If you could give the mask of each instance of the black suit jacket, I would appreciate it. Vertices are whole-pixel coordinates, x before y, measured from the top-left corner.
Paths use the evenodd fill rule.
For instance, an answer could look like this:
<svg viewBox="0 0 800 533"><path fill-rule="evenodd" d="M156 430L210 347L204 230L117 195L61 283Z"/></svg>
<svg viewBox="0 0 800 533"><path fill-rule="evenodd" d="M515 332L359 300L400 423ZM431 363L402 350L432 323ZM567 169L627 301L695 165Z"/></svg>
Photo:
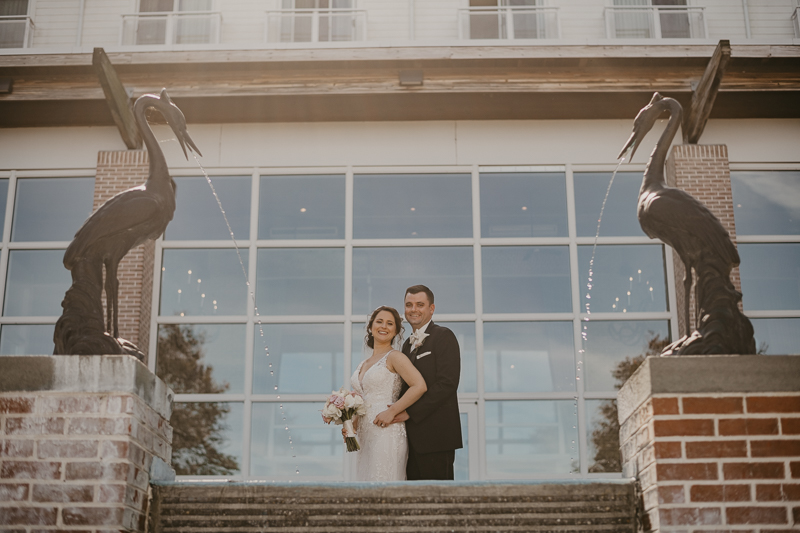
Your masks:
<svg viewBox="0 0 800 533"><path fill-rule="evenodd" d="M460 376L460 349L456 338L451 330L431 322L425 332L429 334L419 348L411 352L409 340L404 343L402 350L425 379L427 391L420 399L407 409L410 419L405 423L409 442L417 453L428 453L453 450L463 448L457 393ZM401 395L409 388L404 383Z"/></svg>

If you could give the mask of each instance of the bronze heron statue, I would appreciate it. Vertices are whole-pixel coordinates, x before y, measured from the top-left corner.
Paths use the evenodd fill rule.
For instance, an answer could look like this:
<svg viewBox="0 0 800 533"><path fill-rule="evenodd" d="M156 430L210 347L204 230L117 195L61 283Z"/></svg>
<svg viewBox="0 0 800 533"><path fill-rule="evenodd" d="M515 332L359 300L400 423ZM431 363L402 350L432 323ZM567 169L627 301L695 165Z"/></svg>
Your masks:
<svg viewBox="0 0 800 533"><path fill-rule="evenodd" d="M730 271L740 263L739 254L728 233L716 216L702 203L681 189L667 186L664 177L664 167L668 150L681 123L682 107L676 100L654 93L651 102L639 112L634 121L633 131L620 153L618 160L630 149L632 157L643 139L664 112L669 112L669 120L651 155L646 167L638 199L637 214L642 230L651 238L659 239L673 248L683 263L685 270L684 284L685 296L683 315L688 335L666 347L663 354L734 354L755 353L752 323L737 309L742 294L735 290L730 280ZM696 275L697 328L690 322L689 304L694 270Z"/></svg>
<svg viewBox="0 0 800 533"><path fill-rule="evenodd" d="M141 352L129 342L119 338L118 313L118 266L123 257L134 247L162 235L176 210L175 184L170 175L163 152L145 116L147 110L152 108L160 112L174 133L187 159L187 149L200 153L187 131L185 117L178 107L172 102L164 88L159 95L146 94L137 99L133 107L133 113L149 156L149 174L145 183L122 192L112 197L85 221L66 250L63 261L65 267L71 271L73 282L62 303L64 311L56 326L54 334L55 354L73 354L92 355L130 353L142 357ZM106 296L106 320L104 325L101 293L104 286ZM103 267L105 267L105 282L103 285Z"/></svg>

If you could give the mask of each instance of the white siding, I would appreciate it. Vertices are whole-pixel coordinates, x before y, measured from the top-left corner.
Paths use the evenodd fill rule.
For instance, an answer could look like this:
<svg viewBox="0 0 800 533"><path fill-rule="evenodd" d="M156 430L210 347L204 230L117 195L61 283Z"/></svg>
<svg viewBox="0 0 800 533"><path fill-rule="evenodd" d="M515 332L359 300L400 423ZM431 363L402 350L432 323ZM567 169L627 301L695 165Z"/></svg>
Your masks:
<svg viewBox="0 0 800 533"><path fill-rule="evenodd" d="M222 14L222 25L220 37L221 44L230 45L261 45L264 41L266 11L275 8L275 4L271 1L257 0L217 0L216 7Z"/></svg>
<svg viewBox="0 0 800 533"><path fill-rule="evenodd" d="M563 40L578 41L589 42L606 38L604 2L595 0L561 0L550 2L550 5L559 5L559 15Z"/></svg>
<svg viewBox="0 0 800 533"><path fill-rule="evenodd" d="M742 39L746 38L745 20L743 6L741 1L723 0L706 0L701 4L706 6L705 13L707 26L710 38L717 41L721 39ZM698 1L694 5L700 5Z"/></svg>
<svg viewBox="0 0 800 533"><path fill-rule="evenodd" d="M83 46L102 47L111 47L120 45L120 36L122 28L122 14L135 13L136 5L135 0L85 0L85 9L83 38L82 42Z"/></svg>
<svg viewBox="0 0 800 533"><path fill-rule="evenodd" d="M466 7L467 3L463 0L415 0L415 40L428 42L433 41L454 41L458 39L458 7Z"/></svg>
<svg viewBox="0 0 800 533"><path fill-rule="evenodd" d="M35 26L33 41L33 47L73 46L76 42L79 12L79 0L39 0L32 4L34 9L31 13Z"/></svg>
<svg viewBox="0 0 800 533"><path fill-rule="evenodd" d="M794 37L791 19L793 11L797 4L791 0L748 0L752 37L761 41Z"/></svg>
<svg viewBox="0 0 800 533"><path fill-rule="evenodd" d="M407 40L409 36L409 21L410 3L415 0L367 0L358 4L358 8L367 10L367 40L377 42ZM416 0L418 4L422 2Z"/></svg>

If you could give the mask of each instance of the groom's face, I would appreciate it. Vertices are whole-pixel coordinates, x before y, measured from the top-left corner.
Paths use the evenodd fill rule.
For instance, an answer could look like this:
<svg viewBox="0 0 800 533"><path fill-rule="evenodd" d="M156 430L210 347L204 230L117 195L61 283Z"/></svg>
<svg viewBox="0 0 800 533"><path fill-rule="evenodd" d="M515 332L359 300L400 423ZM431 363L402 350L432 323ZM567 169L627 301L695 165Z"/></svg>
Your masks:
<svg viewBox="0 0 800 533"><path fill-rule="evenodd" d="M427 295L423 292L415 294L406 293L405 300L405 317L414 330L418 329L430 321L435 309L435 305L429 303Z"/></svg>

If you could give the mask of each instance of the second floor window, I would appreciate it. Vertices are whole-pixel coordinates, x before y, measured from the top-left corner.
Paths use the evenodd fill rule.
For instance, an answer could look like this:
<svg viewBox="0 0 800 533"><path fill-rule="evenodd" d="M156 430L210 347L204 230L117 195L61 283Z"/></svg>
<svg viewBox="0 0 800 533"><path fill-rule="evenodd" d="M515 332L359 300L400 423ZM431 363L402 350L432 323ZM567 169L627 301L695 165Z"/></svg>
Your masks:
<svg viewBox="0 0 800 533"><path fill-rule="evenodd" d="M360 40L360 36L363 32L363 22L362 17L354 8L352 0L283 0L281 13L270 13L270 27L273 38L279 34L279 42L322 42L351 41ZM277 33L272 27L275 21L279 21Z"/></svg>
<svg viewBox="0 0 800 533"><path fill-rule="evenodd" d="M32 34L32 24L28 15L28 0L0 0L0 48L21 48L30 46L30 38Z"/></svg>
<svg viewBox="0 0 800 533"><path fill-rule="evenodd" d="M213 12L213 0L140 0L138 13L134 15L124 15L123 44L150 45L195 44L205 44L219 42L220 13Z"/></svg>
<svg viewBox="0 0 800 533"><path fill-rule="evenodd" d="M558 37L558 25L556 15L556 8L544 8L542 0L470 0L468 8L461 11L462 36L471 39L531 39L554 38Z"/></svg>
<svg viewBox="0 0 800 533"><path fill-rule="evenodd" d="M607 20L609 37L616 38L631 38L640 39L663 38L667 39L678 38L704 38L706 34L702 8L688 6L687 0L614 0L614 6L607 11Z"/></svg>

